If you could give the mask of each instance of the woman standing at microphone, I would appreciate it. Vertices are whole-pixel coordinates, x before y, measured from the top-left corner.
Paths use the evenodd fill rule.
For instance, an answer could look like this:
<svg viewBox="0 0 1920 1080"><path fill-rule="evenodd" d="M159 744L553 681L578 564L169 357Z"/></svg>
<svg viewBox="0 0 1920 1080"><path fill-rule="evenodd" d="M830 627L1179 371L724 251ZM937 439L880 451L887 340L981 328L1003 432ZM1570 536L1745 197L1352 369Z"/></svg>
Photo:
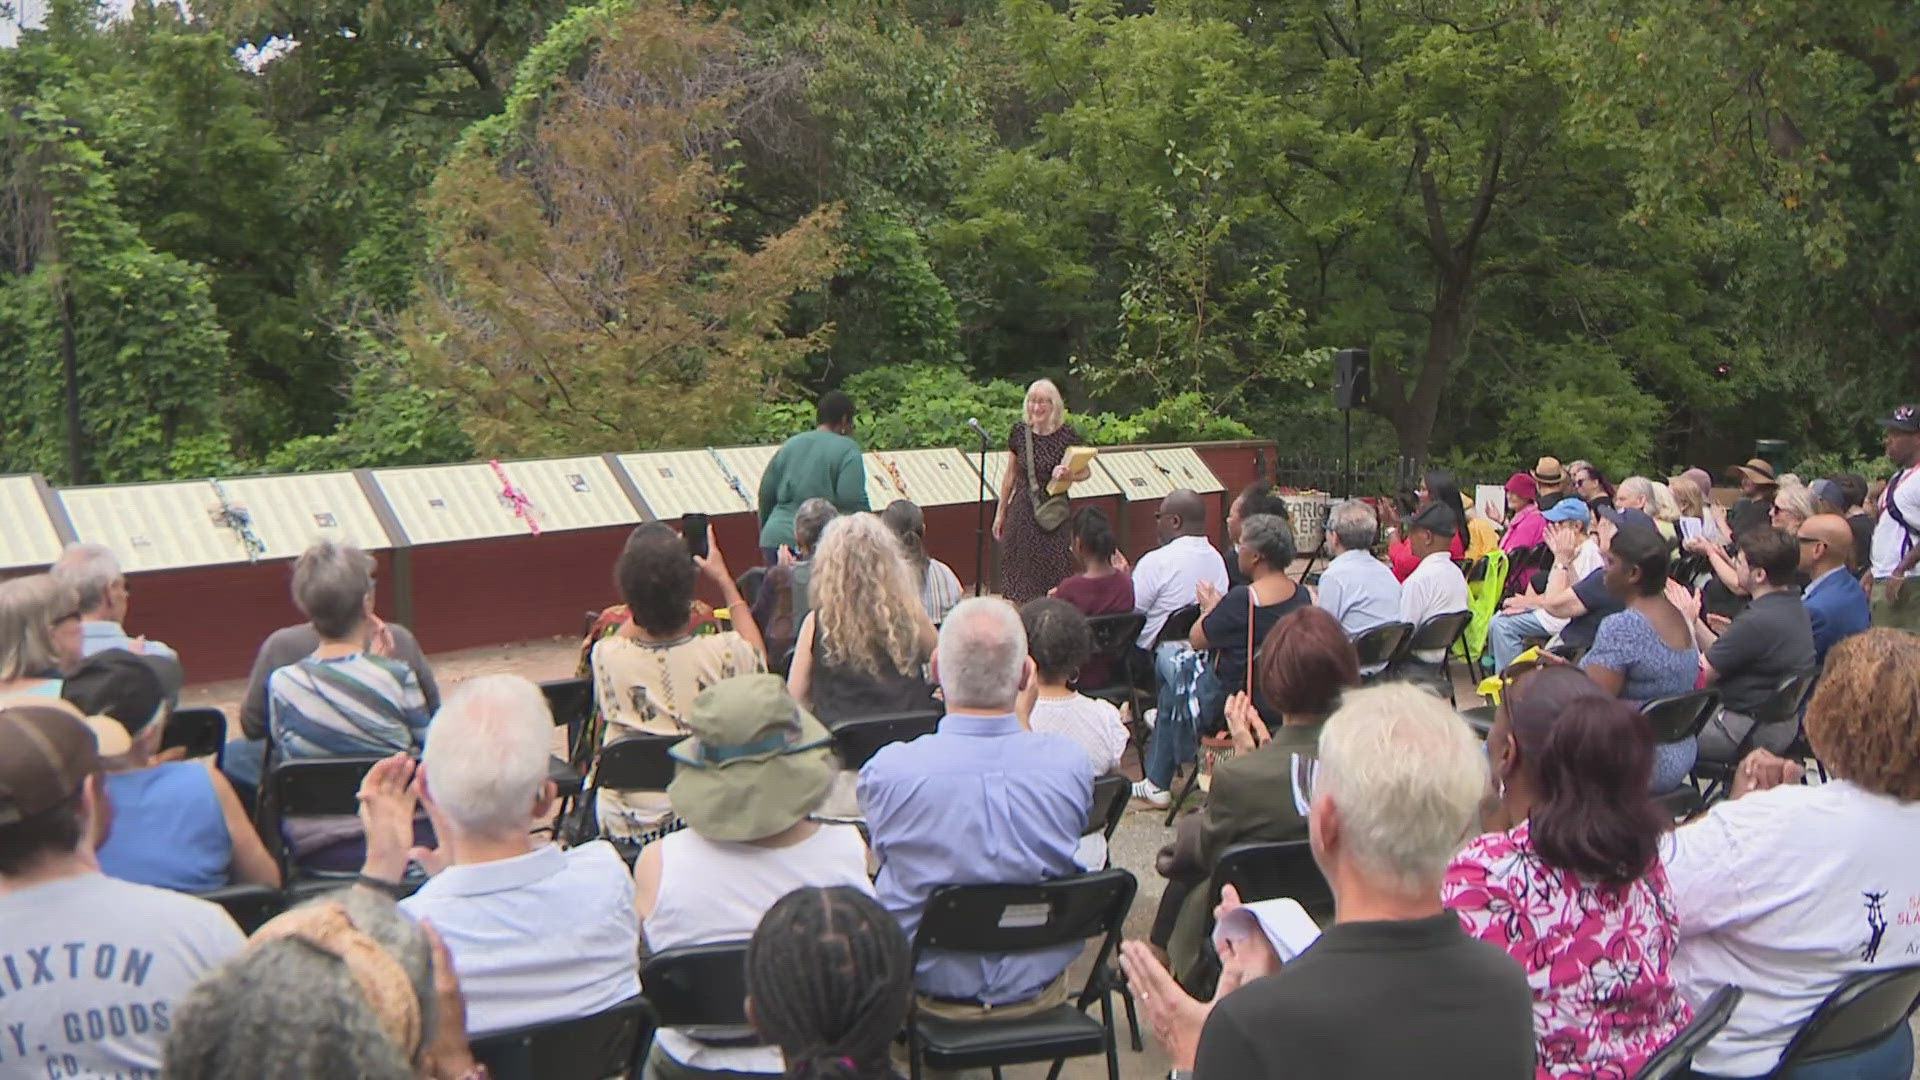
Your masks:
<svg viewBox="0 0 1920 1080"><path fill-rule="evenodd" d="M1036 513L1049 499L1046 489L1051 480L1083 480L1091 471L1083 467L1077 475L1069 476L1062 462L1068 448L1082 442L1080 435L1065 420L1065 404L1055 383L1042 378L1029 385L1024 401L1024 419L1013 424L1008 440L1009 462L1000 484L1000 498L993 525L993 536L1001 545L1001 594L1017 605L1044 595L1075 571L1066 514L1057 509Z"/></svg>

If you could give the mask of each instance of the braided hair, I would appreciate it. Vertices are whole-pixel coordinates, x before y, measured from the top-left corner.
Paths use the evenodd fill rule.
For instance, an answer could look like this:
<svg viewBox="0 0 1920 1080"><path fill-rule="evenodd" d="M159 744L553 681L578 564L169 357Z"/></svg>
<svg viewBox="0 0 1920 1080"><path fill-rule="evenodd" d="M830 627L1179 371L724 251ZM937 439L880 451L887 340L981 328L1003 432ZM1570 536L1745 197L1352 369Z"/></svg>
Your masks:
<svg viewBox="0 0 1920 1080"><path fill-rule="evenodd" d="M889 1059L890 1043L905 1021L912 987L911 951L896 919L872 898L851 887L795 889L770 908L753 934L746 959L750 1011L760 1034L784 1052L788 1080L872 1080L895 1077Z"/></svg>

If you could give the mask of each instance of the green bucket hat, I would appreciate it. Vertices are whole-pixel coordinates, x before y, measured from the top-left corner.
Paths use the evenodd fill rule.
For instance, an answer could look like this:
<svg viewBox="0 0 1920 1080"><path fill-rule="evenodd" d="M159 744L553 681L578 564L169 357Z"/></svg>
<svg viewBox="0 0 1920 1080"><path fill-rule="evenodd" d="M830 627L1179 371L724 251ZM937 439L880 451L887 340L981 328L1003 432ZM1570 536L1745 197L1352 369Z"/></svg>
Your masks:
<svg viewBox="0 0 1920 1080"><path fill-rule="evenodd" d="M823 801L834 782L830 732L791 696L779 675L755 674L721 681L697 696L685 721L692 734L669 749L678 766L667 791L675 812L700 835L711 840L747 842L778 834L803 819Z"/></svg>

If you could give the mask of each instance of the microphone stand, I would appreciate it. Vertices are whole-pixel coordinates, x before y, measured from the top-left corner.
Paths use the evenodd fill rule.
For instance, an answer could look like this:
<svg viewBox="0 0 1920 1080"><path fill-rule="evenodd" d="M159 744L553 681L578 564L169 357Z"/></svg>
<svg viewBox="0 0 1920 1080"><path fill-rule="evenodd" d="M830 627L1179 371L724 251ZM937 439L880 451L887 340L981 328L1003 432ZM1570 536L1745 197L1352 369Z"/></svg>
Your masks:
<svg viewBox="0 0 1920 1080"><path fill-rule="evenodd" d="M977 510L976 543L976 581L973 592L976 597L984 595L988 489L985 469L988 439L983 429L976 429L980 442L977 465L980 480Z"/></svg>

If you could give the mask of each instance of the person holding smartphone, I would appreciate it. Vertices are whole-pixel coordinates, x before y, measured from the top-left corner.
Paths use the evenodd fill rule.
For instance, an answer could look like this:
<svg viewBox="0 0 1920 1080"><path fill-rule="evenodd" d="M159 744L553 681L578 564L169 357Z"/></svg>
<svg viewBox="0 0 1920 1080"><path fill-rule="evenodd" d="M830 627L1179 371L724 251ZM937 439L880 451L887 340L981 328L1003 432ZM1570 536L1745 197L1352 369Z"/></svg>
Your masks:
<svg viewBox="0 0 1920 1080"><path fill-rule="evenodd" d="M638 525L615 564L615 577L630 614L620 629L593 644L591 666L598 709L606 722L603 745L637 733L678 734L688 731L684 721L697 695L726 678L766 671L765 645L747 602L740 596L724 556L697 515L687 515L688 538L661 522ZM643 842L669 830L671 809L665 793L602 790L597 797L600 828L604 836ZM725 603L732 628L714 634L694 633L694 592L701 576L717 588ZM690 550L689 540L704 551Z"/></svg>

